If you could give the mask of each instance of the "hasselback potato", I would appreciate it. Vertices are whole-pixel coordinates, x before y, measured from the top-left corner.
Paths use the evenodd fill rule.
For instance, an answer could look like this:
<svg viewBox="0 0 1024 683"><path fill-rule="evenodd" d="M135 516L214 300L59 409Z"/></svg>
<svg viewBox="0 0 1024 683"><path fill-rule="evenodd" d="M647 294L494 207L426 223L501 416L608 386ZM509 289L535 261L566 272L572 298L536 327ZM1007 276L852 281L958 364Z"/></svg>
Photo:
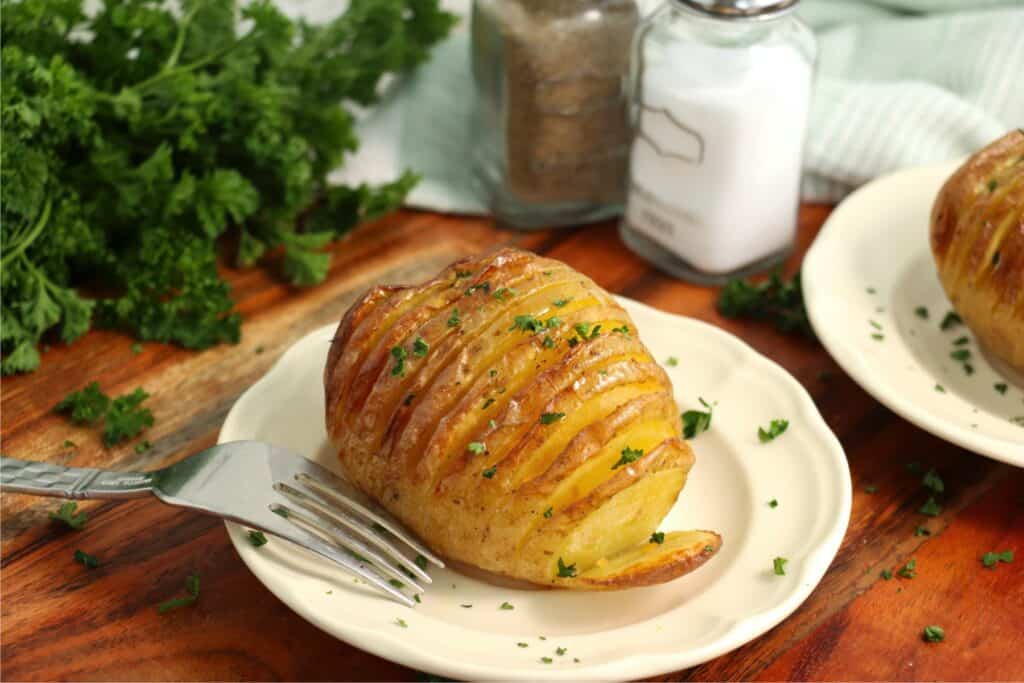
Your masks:
<svg viewBox="0 0 1024 683"><path fill-rule="evenodd" d="M1024 132L1015 130L971 156L944 184L934 203L931 218L931 243L941 282L959 315L987 349L1017 371L1024 372Z"/></svg>
<svg viewBox="0 0 1024 683"><path fill-rule="evenodd" d="M640 341L629 315L600 287L567 265L523 251L509 249L453 264L420 286L374 287L352 306L340 323L325 368L326 424L346 477L412 529L438 554L494 572L544 585L593 590L623 588L669 581L699 566L716 553L722 539L707 530L653 534L678 497L695 457L681 435L681 422L669 379Z"/></svg>

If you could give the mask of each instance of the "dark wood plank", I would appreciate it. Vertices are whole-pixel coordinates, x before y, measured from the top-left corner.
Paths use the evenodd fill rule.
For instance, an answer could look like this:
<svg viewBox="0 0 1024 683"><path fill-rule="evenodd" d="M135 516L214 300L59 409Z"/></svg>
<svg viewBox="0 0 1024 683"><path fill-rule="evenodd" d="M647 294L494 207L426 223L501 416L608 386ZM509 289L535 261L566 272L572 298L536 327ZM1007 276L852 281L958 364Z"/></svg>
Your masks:
<svg viewBox="0 0 1024 683"><path fill-rule="evenodd" d="M1022 562L984 571L977 560L982 552L1006 545L1022 553L1021 472L969 453L918 430L882 407L843 374L818 344L779 334L768 326L722 318L714 308L715 290L681 283L658 273L625 249L611 223L558 232L517 233L497 230L487 221L404 212L359 230L335 251L330 276L322 286L302 291L281 283L270 270L225 271L245 320L242 343L195 353L151 343L137 356L124 335L94 331L72 347L53 346L36 375L4 379L2 432L5 454L85 466L150 469L211 444L230 405L291 343L318 326L334 323L352 300L371 283L418 281L454 259L511 242L561 259L594 277L600 285L667 310L703 319L727 329L784 366L807 388L847 451L855 484L853 517L839 555L820 586L792 617L746 646L697 668L659 678L665 680L946 678L967 680L1024 678L1014 638L1024 631ZM56 502L22 496L2 496L2 564L0 650L6 679L205 680L257 679L354 680L415 680L419 674L346 646L301 620L261 586L236 557L220 521L178 511L151 501L85 504L94 519L82 532L69 532L46 521ZM111 395L145 387L157 421L147 435L154 448L138 455L131 444L106 450L93 430L75 428L50 410L58 398L97 377ZM949 487L942 516L929 520L916 512L924 497L919 475L906 469L911 460L938 469ZM198 605L159 617L154 605L181 592L185 577L195 569L203 576L203 596ZM829 211L827 206L803 207L797 250L787 267L792 272ZM921 572L913 581L881 581L879 570L898 565L916 556ZM949 640L937 646L919 642L920 628L944 618ZM91 573L71 560L76 547L99 556L104 565ZM916 537L913 530L923 522L933 535ZM73 450L60 447L69 437L79 445Z"/></svg>

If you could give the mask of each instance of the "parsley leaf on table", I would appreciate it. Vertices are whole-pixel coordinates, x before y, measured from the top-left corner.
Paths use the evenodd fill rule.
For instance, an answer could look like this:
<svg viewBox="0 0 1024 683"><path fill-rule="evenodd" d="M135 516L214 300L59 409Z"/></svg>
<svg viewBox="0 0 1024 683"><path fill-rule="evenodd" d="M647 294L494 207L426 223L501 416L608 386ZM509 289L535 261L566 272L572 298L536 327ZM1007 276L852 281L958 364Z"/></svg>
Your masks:
<svg viewBox="0 0 1024 683"><path fill-rule="evenodd" d="M0 243L2 247L0 326L3 374L32 371L40 364L39 341L48 333L69 344L95 325L129 331L138 339L172 342L191 349L239 340L240 322L229 288L218 272L218 250L233 249L237 265L250 268L272 253L290 282L305 287L325 278L331 255L323 249L358 225L397 208L418 178L411 172L379 187L334 185L327 178L356 147L354 106L367 107L379 100L382 79L421 64L456 21L436 0L353 0L338 18L316 26L291 19L269 2L142 2L111 0L85 12L85 0L30 0L4 4L0 39L2 55L0 170Z"/></svg>
<svg viewBox="0 0 1024 683"><path fill-rule="evenodd" d="M719 312L724 316L730 318L745 318L771 322L781 332L802 334L814 340L815 335L809 321L803 299L800 273L795 274L790 281L785 281L777 270L765 281L758 283L740 279L732 280L721 290L717 304Z"/></svg>
<svg viewBox="0 0 1024 683"><path fill-rule="evenodd" d="M146 427L152 426L154 419L150 409L141 407L141 403L148 398L149 394L140 388L136 388L133 392L113 400L105 416L105 425L103 433L103 440L106 445L110 446L138 435Z"/></svg>
<svg viewBox="0 0 1024 683"><path fill-rule="evenodd" d="M69 413L69 417L72 422L78 424L85 424L94 423L105 414L110 403L110 399L100 388L98 382L93 381L80 391L72 392L56 405L55 411Z"/></svg>
<svg viewBox="0 0 1024 683"><path fill-rule="evenodd" d="M198 599L200 592L200 578L198 573L191 573L186 580L186 586L187 596L171 599L160 604L157 608L158 613L163 614L167 612L185 606L193 605Z"/></svg>
<svg viewBox="0 0 1024 683"><path fill-rule="evenodd" d="M69 501L62 503L57 512L51 512L49 516L51 520L64 522L68 526L73 529L77 530L82 528L88 520L88 516L86 512L82 511L77 511L77 503Z"/></svg>

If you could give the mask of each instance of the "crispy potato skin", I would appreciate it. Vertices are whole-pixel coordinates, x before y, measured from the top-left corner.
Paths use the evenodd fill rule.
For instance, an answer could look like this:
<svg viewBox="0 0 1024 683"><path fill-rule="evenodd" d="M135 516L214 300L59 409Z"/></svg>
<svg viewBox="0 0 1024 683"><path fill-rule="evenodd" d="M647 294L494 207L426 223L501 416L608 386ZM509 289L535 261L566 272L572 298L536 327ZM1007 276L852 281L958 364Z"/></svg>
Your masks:
<svg viewBox="0 0 1024 683"><path fill-rule="evenodd" d="M931 244L942 285L962 319L991 353L1019 372L1024 372L1024 132L1015 130L971 156L944 184L934 203L931 216Z"/></svg>
<svg viewBox="0 0 1024 683"><path fill-rule="evenodd" d="M519 250L508 249L454 263L429 282L413 287L373 287L341 318L324 371L327 430L347 478L413 530L437 553L498 573L544 585L583 590L609 590L664 582L691 571L708 559L707 545L720 546L718 534L702 532L703 543L648 548L642 545L675 501L694 462L693 452L680 435L681 426L669 379L644 347L628 314L602 288L564 264ZM558 577L557 560L573 565L572 551L581 557L608 556L615 571L579 565L576 577ZM630 462L616 465L626 447L643 452ZM623 525L609 536L601 532L608 517ZM576 325L593 335L582 340Z"/></svg>

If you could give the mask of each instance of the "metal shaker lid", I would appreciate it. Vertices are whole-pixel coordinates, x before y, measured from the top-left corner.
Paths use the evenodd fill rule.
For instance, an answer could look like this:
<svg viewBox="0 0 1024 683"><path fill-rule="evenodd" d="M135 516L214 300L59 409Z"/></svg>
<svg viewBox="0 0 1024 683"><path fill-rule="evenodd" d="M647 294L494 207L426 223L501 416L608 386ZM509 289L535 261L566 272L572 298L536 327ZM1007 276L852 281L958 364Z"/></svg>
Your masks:
<svg viewBox="0 0 1024 683"><path fill-rule="evenodd" d="M766 19L783 14L793 9L798 4L799 0L671 0L676 4L685 8L693 10L705 15L722 19Z"/></svg>

